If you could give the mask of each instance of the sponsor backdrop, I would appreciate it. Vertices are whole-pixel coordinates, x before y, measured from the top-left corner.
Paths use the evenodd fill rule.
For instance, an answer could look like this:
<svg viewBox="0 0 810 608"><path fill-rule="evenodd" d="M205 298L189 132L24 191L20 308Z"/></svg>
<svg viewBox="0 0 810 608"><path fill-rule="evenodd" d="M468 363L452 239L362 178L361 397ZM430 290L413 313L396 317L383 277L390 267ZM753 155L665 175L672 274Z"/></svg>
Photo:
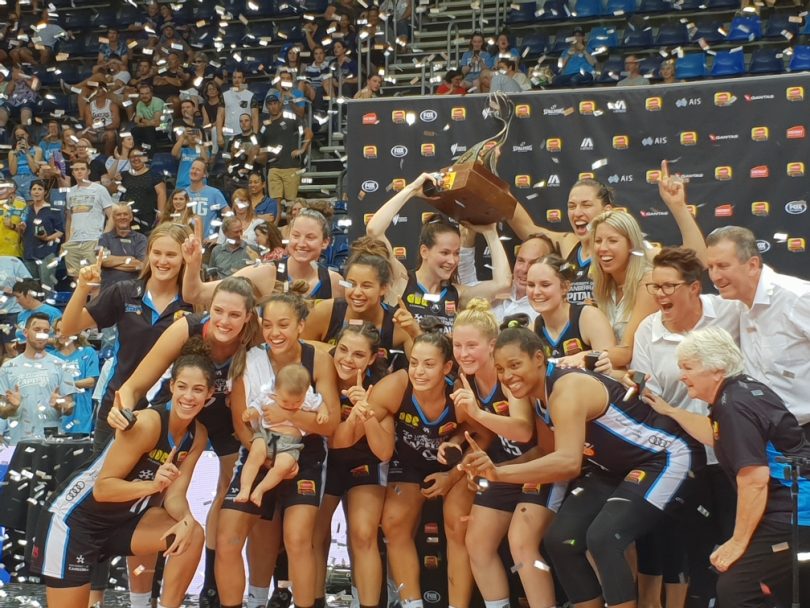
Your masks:
<svg viewBox="0 0 810 608"><path fill-rule="evenodd" d="M679 243L678 230L656 192L661 160L669 159L672 171L689 177L688 198L704 233L722 225L736 224L750 227L756 234L766 261L781 271L810 278L810 269L805 252L810 233L807 130L810 125L810 75L804 74L629 88L610 88L539 92L514 95L515 113L507 143L503 146L498 172L539 224L558 231L569 231L566 208L568 190L578 178L593 177L615 188L618 204L635 213L651 242ZM350 103L348 117L348 189L353 236L359 236L370 215L418 173L435 171L449 165L475 143L498 132L499 123L488 115L485 95L461 97L421 97L374 100ZM407 267L415 267L422 213L433 209L423 201L413 200L406 206L388 235Z"/></svg>

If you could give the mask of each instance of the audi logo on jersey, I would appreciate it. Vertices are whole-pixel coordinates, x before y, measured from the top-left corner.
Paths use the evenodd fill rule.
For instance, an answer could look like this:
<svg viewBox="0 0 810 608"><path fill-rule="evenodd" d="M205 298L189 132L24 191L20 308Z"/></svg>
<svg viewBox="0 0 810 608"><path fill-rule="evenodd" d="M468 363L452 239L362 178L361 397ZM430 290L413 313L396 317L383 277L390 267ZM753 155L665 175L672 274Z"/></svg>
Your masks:
<svg viewBox="0 0 810 608"><path fill-rule="evenodd" d="M658 435L654 435L648 438L648 442L655 446L663 448L667 448L671 445L672 441Z"/></svg>

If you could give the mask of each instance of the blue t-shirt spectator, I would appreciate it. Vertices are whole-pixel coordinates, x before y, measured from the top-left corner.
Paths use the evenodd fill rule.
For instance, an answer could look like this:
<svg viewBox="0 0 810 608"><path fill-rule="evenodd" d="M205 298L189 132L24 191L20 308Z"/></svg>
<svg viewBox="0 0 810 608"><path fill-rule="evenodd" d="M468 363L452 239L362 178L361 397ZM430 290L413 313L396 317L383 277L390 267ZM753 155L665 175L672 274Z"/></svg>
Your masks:
<svg viewBox="0 0 810 608"><path fill-rule="evenodd" d="M593 74L594 68L587 60L583 53L577 53L570 48L563 54L563 58L568 55L570 58L564 67L561 73L563 75L570 75L584 73Z"/></svg>
<svg viewBox="0 0 810 608"><path fill-rule="evenodd" d="M69 434L88 434L92 432L94 422L92 396L92 388L77 388L74 397L74 407L72 412L60 420L60 431ZM65 371L71 374L74 383L90 378L99 379L99 360L98 355L94 348L87 346L77 348L73 353L66 355L57 350L48 351L56 357L65 361Z"/></svg>
<svg viewBox="0 0 810 608"><path fill-rule="evenodd" d="M181 147L181 154L178 166L176 184L176 188L181 189L187 189L190 185L190 171L193 161L200 157L198 150L194 147Z"/></svg>
<svg viewBox="0 0 810 608"><path fill-rule="evenodd" d="M204 219L203 224L203 235L206 240L210 237L217 237L219 230L219 226L211 223L218 218L221 210L225 209L228 205L227 201L221 191L211 186L206 185L200 190L195 192L190 188L185 189L189 195L190 199L194 204L195 213Z"/></svg>
<svg viewBox="0 0 810 608"><path fill-rule="evenodd" d="M24 309L19 312L17 321L18 325L17 340L19 344L24 344L26 341L22 328L24 328L27 320L30 316L36 313L42 313L48 315L52 327L54 326L57 320L61 319L62 313L60 310L48 304L43 303L34 309Z"/></svg>
<svg viewBox="0 0 810 608"><path fill-rule="evenodd" d="M18 281L27 278L31 278L31 274L25 266L18 258L11 256L0 256L0 287L4 293L0 297L0 315L22 312L22 308L17 301L16 297L10 291Z"/></svg>

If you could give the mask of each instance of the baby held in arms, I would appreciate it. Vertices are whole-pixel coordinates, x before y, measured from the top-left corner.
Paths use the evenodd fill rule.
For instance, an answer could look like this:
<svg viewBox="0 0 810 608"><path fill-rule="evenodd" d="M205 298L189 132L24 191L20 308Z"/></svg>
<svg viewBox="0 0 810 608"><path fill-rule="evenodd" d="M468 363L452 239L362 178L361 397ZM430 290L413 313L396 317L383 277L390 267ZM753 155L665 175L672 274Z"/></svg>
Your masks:
<svg viewBox="0 0 810 608"><path fill-rule="evenodd" d="M263 385L260 394L252 400L243 415L243 421L250 424L255 432L247 459L241 473L241 490L235 498L235 502L245 502L249 499L259 507L264 494L276 486L291 474L298 461L300 451L304 446L302 442L304 432L288 420L270 424L264 421L262 414L266 407L276 406L288 412L302 411L317 412L317 424L328 422L328 410L320 395L312 391L310 373L300 364L290 364L281 369L269 385ZM264 478L250 491L258 472L266 459L272 460L272 466Z"/></svg>

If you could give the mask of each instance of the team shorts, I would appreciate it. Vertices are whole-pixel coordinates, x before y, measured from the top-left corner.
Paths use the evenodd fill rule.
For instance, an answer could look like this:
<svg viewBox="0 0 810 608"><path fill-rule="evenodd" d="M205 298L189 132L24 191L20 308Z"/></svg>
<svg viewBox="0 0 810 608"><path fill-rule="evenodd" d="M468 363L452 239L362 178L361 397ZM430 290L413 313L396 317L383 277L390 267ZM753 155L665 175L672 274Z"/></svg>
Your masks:
<svg viewBox="0 0 810 608"><path fill-rule="evenodd" d="M441 472L446 472L450 468L436 461L428 461L422 460L418 464L399 459L396 456L391 460L388 473L388 483L413 483L422 485L426 476L431 474Z"/></svg>
<svg viewBox="0 0 810 608"><path fill-rule="evenodd" d="M543 506L556 513L562 503L567 491L568 483L564 482L549 484L518 484L490 482L487 489L477 493L474 499L474 505L507 512L514 512L518 504L525 503Z"/></svg>
<svg viewBox="0 0 810 608"><path fill-rule="evenodd" d="M381 462L371 453L363 456L356 454L350 457L340 457L337 453L331 452L328 461L325 488L325 494L332 496L343 496L351 489L358 486L373 485L385 487L388 480L389 462Z"/></svg>

